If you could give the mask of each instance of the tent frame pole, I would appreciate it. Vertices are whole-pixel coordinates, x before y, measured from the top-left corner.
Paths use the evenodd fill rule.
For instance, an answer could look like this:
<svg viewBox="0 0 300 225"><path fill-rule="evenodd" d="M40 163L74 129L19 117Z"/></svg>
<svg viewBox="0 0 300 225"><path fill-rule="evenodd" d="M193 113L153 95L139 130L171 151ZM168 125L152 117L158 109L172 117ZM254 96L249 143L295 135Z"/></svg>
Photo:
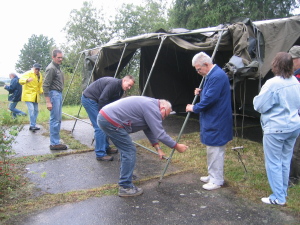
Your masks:
<svg viewBox="0 0 300 225"><path fill-rule="evenodd" d="M89 84L90 84L93 76L93 73L98 62L100 57L98 56L100 55L99 53L95 62L95 64L90 75L88 83L87 87ZM79 121L79 116L82 108L82 104L80 104L80 107L77 114L77 117L72 117L76 119L75 120L73 127L71 131L73 133L74 130L77 122L78 119Z"/></svg>
<svg viewBox="0 0 300 225"><path fill-rule="evenodd" d="M119 61L118 66L115 73L114 78L118 77L117 76L117 74L119 70L119 68L121 64L124 54L128 45L128 43L125 43L125 44L121 57Z"/></svg>
<svg viewBox="0 0 300 225"><path fill-rule="evenodd" d="M172 159L173 153L174 155L175 148L173 148L170 155L168 159L165 167L160 177L160 181L159 179L158 184L159 186L161 182L165 173L166 173L168 167ZM221 30L217 33L219 33L219 37L215 48L211 58L212 60L213 61L219 46L222 36L224 30ZM191 112L188 112L186 117L179 134L177 138L176 142L180 142L179 141L184 130L187 122L190 116ZM203 77L199 86L199 89L201 89L204 81L205 79L205 77ZM195 96L192 103L194 105L196 101L198 96L196 94Z"/></svg>
<svg viewBox="0 0 300 225"><path fill-rule="evenodd" d="M166 38L166 36L162 36L161 38L161 42L157 52L153 63L150 71L146 82L142 93L141 96L144 96L145 92L147 87L153 71L153 69L155 65L159 54L163 43Z"/></svg>

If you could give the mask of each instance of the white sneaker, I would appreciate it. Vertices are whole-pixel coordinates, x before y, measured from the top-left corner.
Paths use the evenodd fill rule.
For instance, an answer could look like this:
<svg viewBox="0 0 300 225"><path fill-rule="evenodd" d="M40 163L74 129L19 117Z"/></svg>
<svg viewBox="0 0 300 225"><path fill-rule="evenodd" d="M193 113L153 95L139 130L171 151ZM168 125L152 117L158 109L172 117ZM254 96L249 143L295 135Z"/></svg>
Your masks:
<svg viewBox="0 0 300 225"><path fill-rule="evenodd" d="M261 200L263 203L270 204L281 205L285 205L285 203L279 203L277 199L273 200L272 200L268 197L263 197L265 198L261 198Z"/></svg>
<svg viewBox="0 0 300 225"><path fill-rule="evenodd" d="M203 183L208 183L209 181L209 176L202 176L201 178L200 176L200 181L205 182Z"/></svg>
<svg viewBox="0 0 300 225"><path fill-rule="evenodd" d="M214 190L222 187L219 185L217 185L213 183L208 182L210 183L205 184L201 187L203 187L203 189L210 190Z"/></svg>

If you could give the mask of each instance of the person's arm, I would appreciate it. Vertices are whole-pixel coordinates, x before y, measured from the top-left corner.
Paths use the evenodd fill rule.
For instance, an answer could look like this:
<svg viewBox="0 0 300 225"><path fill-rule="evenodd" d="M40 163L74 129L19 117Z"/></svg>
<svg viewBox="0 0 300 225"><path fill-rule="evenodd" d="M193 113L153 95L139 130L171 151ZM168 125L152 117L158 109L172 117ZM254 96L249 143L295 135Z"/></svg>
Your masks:
<svg viewBox="0 0 300 225"><path fill-rule="evenodd" d="M27 83L32 81L33 79L33 78L29 76L29 73L25 73L19 80L19 82L21 85L25 85Z"/></svg>
<svg viewBox="0 0 300 225"><path fill-rule="evenodd" d="M47 109L50 111L52 110L52 105L49 95L50 87L53 81L53 78L55 74L55 70L50 68L51 69L46 69L45 73L45 77L44 81L43 86L42 86L45 98L46 104Z"/></svg>
<svg viewBox="0 0 300 225"><path fill-rule="evenodd" d="M199 103L195 104L192 109L193 112L195 113L199 113L208 109L216 102L217 102L219 98L223 88L223 82L227 82L227 80L223 81L222 81L217 77L213 77L215 78L210 78L206 83L206 92L201 95L201 99ZM226 78L220 77L222 78L220 79L228 79Z"/></svg>
<svg viewBox="0 0 300 225"><path fill-rule="evenodd" d="M254 109L260 113L264 113L266 112L273 107L273 105L277 103L278 101L277 96L274 92L270 90L270 83L267 81L263 86L259 94L260 95L255 96L253 100Z"/></svg>
<svg viewBox="0 0 300 225"><path fill-rule="evenodd" d="M39 94L43 94L43 77L41 73L40 74L39 90Z"/></svg>
<svg viewBox="0 0 300 225"><path fill-rule="evenodd" d="M162 150L159 144L157 143L152 146L156 149L156 150L158 154L160 159L164 159L162 158L166 155Z"/></svg>

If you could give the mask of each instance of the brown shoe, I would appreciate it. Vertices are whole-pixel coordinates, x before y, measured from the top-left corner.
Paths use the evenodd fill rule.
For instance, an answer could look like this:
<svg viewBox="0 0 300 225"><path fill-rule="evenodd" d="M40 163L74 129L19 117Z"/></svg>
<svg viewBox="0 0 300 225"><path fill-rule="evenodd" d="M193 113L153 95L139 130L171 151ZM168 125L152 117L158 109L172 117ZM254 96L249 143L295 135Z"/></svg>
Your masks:
<svg viewBox="0 0 300 225"><path fill-rule="evenodd" d="M101 157L97 157L95 158L99 161L113 161L113 156L105 155L107 156Z"/></svg>
<svg viewBox="0 0 300 225"><path fill-rule="evenodd" d="M108 148L106 151L107 154L114 154L118 153L118 149L116 149Z"/></svg>
<svg viewBox="0 0 300 225"><path fill-rule="evenodd" d="M57 144L59 145L50 145L50 150L67 150L67 146L62 144Z"/></svg>

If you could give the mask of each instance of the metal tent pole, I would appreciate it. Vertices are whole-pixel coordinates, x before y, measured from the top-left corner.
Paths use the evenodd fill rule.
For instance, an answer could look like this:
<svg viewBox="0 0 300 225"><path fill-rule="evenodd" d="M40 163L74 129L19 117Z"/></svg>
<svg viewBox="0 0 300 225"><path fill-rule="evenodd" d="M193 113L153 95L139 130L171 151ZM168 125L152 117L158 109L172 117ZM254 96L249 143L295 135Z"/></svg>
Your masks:
<svg viewBox="0 0 300 225"><path fill-rule="evenodd" d="M167 161L167 163L162 173L160 178L159 182L159 186L165 173L170 163L175 150L175 148L173 148L171 153ZM182 127L178 136L176 142L179 142L181 136L188 120L191 112L188 112ZM219 37L215 48L211 58L213 60L214 58L220 43L222 35L224 30L222 30L217 33L219 33ZM200 86L199 84L199 88L200 90L205 79L204 77L201 81ZM196 101L198 96L196 95L193 100L192 104L194 105Z"/></svg>
<svg viewBox="0 0 300 225"><path fill-rule="evenodd" d="M68 94L70 87L73 82L75 74L77 70L79 63L80 60L82 55L84 54L82 52L77 62L77 64L74 71L70 82L65 95L63 99L62 104L63 106L64 101Z"/></svg>
<svg viewBox="0 0 300 225"><path fill-rule="evenodd" d="M155 65L159 54L163 43L166 38L166 36L162 36L161 38L161 42L158 50L153 63L150 71L146 82L142 93L141 96L144 96L145 91L147 87L153 71L153 69Z"/></svg>
<svg viewBox="0 0 300 225"><path fill-rule="evenodd" d="M125 43L125 44L121 57L119 61L118 66L115 73L114 78L116 78L117 74L118 71L122 61L125 51L127 47L128 43Z"/></svg>
<svg viewBox="0 0 300 225"><path fill-rule="evenodd" d="M100 56L100 52L101 48L99 49L99 53L95 62L95 64L93 68L89 78L88 85L90 84L93 74L93 73L98 62L100 57L98 56ZM76 118L75 116L75 121L72 129L72 133L74 131L78 118L82 108L82 104L80 104L80 107L78 113Z"/></svg>

